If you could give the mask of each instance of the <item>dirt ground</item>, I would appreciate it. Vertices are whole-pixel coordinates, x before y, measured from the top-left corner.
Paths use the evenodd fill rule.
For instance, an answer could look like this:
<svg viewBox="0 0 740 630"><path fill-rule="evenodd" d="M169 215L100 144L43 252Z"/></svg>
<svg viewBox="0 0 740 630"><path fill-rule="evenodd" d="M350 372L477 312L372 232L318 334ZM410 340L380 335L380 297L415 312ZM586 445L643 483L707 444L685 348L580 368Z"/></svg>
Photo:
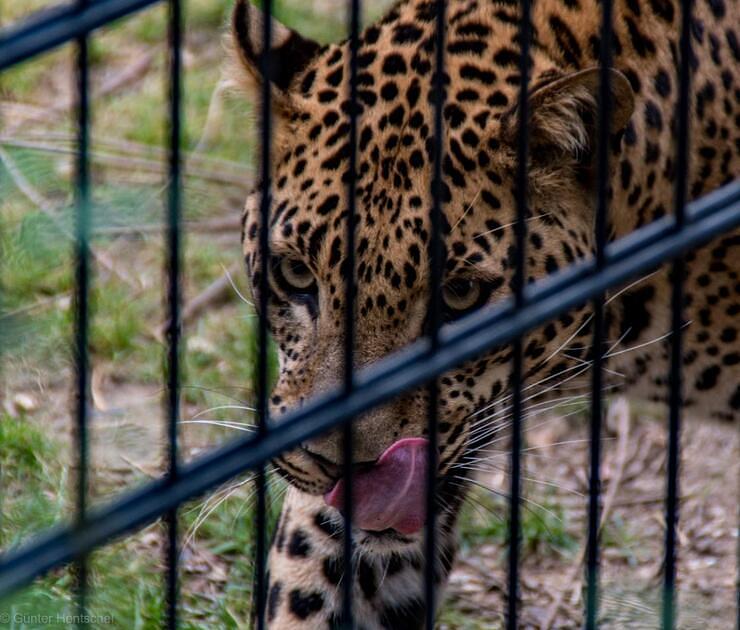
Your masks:
<svg viewBox="0 0 740 630"><path fill-rule="evenodd" d="M643 412L633 408L630 414L611 414L604 442L602 475L606 516L601 557L602 628L660 628L665 478L667 439L665 423L657 419L654 410ZM735 626L737 597L738 501L740 462L737 426L686 419L683 427L680 478L680 511L678 565L679 628L728 629ZM522 628L578 628L581 624L583 572L581 560L585 544L588 446L588 427L562 419L552 419L526 435L534 456L527 457L525 476L535 481L528 488L538 488L537 480L546 480L548 492L557 484L556 497L567 508L563 519L580 544L577 554L537 553L525 555L522 570ZM447 593L455 608L474 617L500 624L505 604L506 556L505 545L487 544L463 553L458 561ZM499 471L484 482L506 493L509 479ZM529 496L534 501L539 491L535 489Z"/></svg>

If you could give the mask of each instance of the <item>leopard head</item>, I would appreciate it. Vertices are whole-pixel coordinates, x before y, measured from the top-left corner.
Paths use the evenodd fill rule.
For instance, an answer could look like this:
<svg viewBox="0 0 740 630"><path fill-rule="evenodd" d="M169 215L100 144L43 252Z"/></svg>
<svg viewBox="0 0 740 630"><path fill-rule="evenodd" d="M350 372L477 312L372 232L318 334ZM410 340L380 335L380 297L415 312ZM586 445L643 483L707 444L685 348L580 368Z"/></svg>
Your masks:
<svg viewBox="0 0 740 630"><path fill-rule="evenodd" d="M274 123L270 211L269 326L279 350L279 376L271 397L271 415L277 417L341 383L344 351L347 210L350 144L349 43L322 46L275 22L268 77L260 73L261 15L244 0L238 1L233 16L233 48L238 81L253 86L269 81ZM356 220L355 368L367 366L423 336L428 328L430 222L434 116L434 3L415 0L398 5L385 19L362 32L358 53ZM444 321L449 323L510 294L515 256L514 238L518 84L516 27L493 18L490 8L464 9L471 3L451 2L445 73L444 133L441 193L443 216L444 281L441 289ZM593 183L598 70L566 71L534 47L529 98L530 167L529 171L527 264L528 282L544 276L592 252L595 191ZM439 377L439 480L453 487L464 474L459 462L508 423L511 348L501 346ZM418 388L356 419L353 457L362 494L357 502L395 504L390 473L420 479L430 390ZM589 310L584 306L529 334L524 341L525 378L544 383L583 364L588 350L572 350L566 358L557 350L570 339L589 336ZM333 431L276 458L276 466L300 490L329 497L336 489L343 455L341 432ZM259 257L260 195L257 191L246 202L242 243L248 272L256 292L262 267ZM612 151L619 152L620 135L633 111L633 93L623 74L612 71ZM420 524L396 527L391 518L367 521L367 529L419 530Z"/></svg>

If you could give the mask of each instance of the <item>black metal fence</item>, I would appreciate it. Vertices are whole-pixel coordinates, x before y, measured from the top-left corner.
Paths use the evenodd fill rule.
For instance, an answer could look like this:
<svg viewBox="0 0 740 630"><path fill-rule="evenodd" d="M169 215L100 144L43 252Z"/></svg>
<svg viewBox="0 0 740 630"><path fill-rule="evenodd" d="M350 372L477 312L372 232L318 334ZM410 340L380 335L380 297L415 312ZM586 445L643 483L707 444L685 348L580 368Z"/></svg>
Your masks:
<svg viewBox="0 0 740 630"><path fill-rule="evenodd" d="M525 283L526 206L528 135L526 131L528 59L531 35L530 0L520 0L521 79L518 138L516 260L513 297L472 314L450 326L441 326L440 293L442 266L440 184L442 180L442 143L438 143L433 162L430 267L429 335L357 374L352 369L355 310L351 299L347 299L344 376L341 388L315 399L268 427L267 322L263 317L259 328L258 399L259 428L255 435L232 442L189 464L179 462L177 432L180 385L180 217L182 168L180 151L182 10L180 0L169 0L169 193L167 199L168 290L169 325L166 382L167 391L168 469L166 476L126 493L105 507L91 509L87 504L89 364L88 355L88 296L90 289L90 221L88 36L94 30L160 0L78 0L31 17L28 21L0 32L0 71L67 42L76 41L78 146L76 168L77 201L75 334L78 465L77 518L72 525L55 528L27 545L0 555L0 597L58 566L76 562L78 612L86 611L87 555L97 547L162 517L167 527L166 562L167 627L176 627L178 610L178 506L248 469L257 470L256 624L264 628L266 535L265 464L274 456L315 435L340 425L344 426L345 462L345 558L351 564L351 527L352 417L424 383L430 388L426 555L434 558L436 509L434 499L437 460L437 375L497 345L512 344L512 429L507 627L518 627L519 523L522 414L522 334L570 309L591 300L594 308L593 347L602 348L604 291L665 262L673 261L672 327L669 387L670 402L663 602L663 628L675 626L675 602L678 459L679 455L683 254L740 224L740 182L732 183L700 200L687 205L687 191L690 67L683 62L679 75L678 144L674 212L611 244L606 233L610 75L612 43L612 0L604 0L600 60L595 255L533 284ZM602 407L601 356L597 351L591 373L591 426L587 564L586 628L597 627L598 596L600 481L599 474ZM261 150L261 261L269 259L268 233L271 133L269 84L265 82L262 94ZM443 136L445 1L436 0L435 137ZM359 0L349 0L350 110L356 112ZM348 181L347 255L350 269L354 269L355 177ZM432 562L425 563L426 627L434 627L435 585ZM691 0L682 0L681 60L690 58ZM349 172L356 174L357 121L353 117L349 132ZM352 624L352 580L344 580L343 613L347 628ZM272 23L265 19L263 69L268 67ZM262 273L261 311L266 313L267 274ZM354 276L348 273L347 296L353 295ZM263 0L263 10L269 19L273 3Z"/></svg>

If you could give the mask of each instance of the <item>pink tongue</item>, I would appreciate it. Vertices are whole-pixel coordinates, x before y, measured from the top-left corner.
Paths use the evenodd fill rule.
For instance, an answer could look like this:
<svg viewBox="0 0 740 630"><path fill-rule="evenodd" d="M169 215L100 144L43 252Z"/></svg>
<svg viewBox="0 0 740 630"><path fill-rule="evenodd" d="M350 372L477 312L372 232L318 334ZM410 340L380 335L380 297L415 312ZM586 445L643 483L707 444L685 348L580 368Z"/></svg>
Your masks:
<svg viewBox="0 0 740 630"><path fill-rule="evenodd" d="M381 456L373 467L367 470L355 472L353 479L353 495L354 503L353 524L362 529L373 531L380 531L391 528L403 534L411 534L421 530L425 520L425 482L427 470L427 457L428 441L423 438L404 438L391 445ZM325 495L326 504L341 510L344 499L344 482L340 479L331 491Z"/></svg>

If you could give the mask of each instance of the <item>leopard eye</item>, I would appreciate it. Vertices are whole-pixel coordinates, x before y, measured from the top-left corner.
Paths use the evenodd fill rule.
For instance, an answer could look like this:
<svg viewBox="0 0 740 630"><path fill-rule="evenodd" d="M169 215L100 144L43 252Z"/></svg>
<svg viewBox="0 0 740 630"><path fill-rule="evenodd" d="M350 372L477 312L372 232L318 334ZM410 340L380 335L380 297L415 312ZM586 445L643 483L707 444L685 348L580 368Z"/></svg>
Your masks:
<svg viewBox="0 0 740 630"><path fill-rule="evenodd" d="M279 274L283 282L285 289L290 292L306 294L314 292L316 287L315 277L306 264L300 260L295 258L285 257L280 260L278 268Z"/></svg>
<svg viewBox="0 0 740 630"><path fill-rule="evenodd" d="M459 278L450 281L442 288L442 297L447 308L456 313L465 312L474 308L479 304L482 293L482 287L480 282L476 280Z"/></svg>

